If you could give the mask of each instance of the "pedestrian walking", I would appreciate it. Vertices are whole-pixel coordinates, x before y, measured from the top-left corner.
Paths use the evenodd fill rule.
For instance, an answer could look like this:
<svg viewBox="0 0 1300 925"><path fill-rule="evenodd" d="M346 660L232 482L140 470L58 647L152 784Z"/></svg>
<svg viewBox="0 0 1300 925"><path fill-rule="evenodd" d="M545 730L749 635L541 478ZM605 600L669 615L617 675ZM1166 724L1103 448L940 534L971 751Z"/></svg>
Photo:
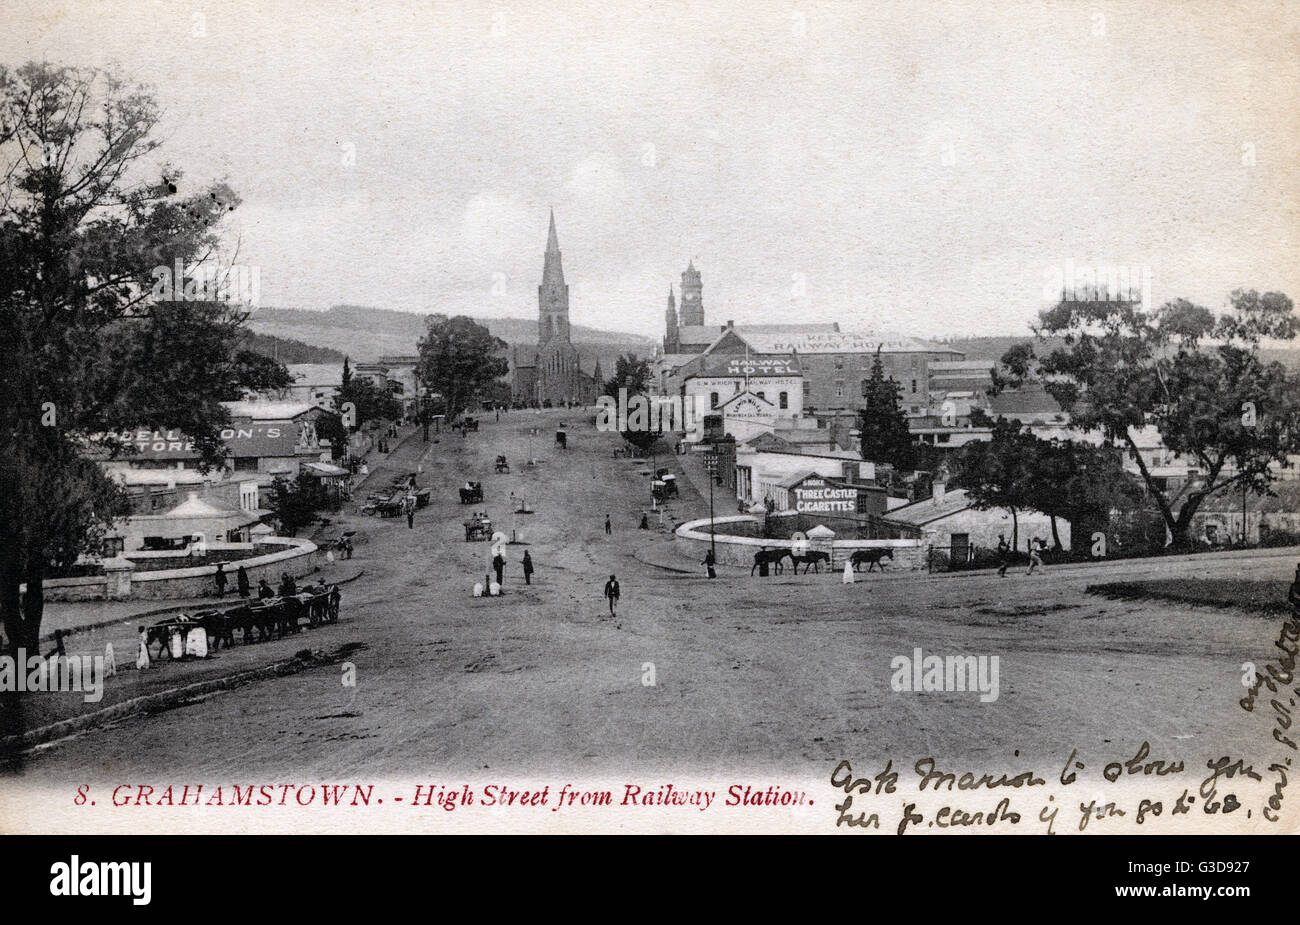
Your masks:
<svg viewBox="0 0 1300 925"><path fill-rule="evenodd" d="M525 550L522 561L524 577L526 585L531 585L531 579L534 569L533 563L530 556L529 551Z"/></svg>
<svg viewBox="0 0 1300 925"><path fill-rule="evenodd" d="M241 565L237 570L237 586L239 597L247 599L250 595L250 581L245 567Z"/></svg>
<svg viewBox="0 0 1300 925"><path fill-rule="evenodd" d="M1003 534L999 534L999 538L997 548L997 555L999 566L997 573L1000 577L1005 577L1010 560L1010 546Z"/></svg>
<svg viewBox="0 0 1300 925"><path fill-rule="evenodd" d="M604 595L608 601L611 616L616 616L616 604L620 596L620 587L615 575L611 574L604 588Z"/></svg>
<svg viewBox="0 0 1300 925"><path fill-rule="evenodd" d="M503 576L505 564L505 559L499 552L492 558L492 567L496 575L498 585L503 584Z"/></svg>
<svg viewBox="0 0 1300 925"><path fill-rule="evenodd" d="M1043 549L1045 549L1046 543L1039 538L1033 538L1030 543L1029 555L1030 559L1030 564L1026 575L1032 575L1037 569L1041 568L1045 569L1040 555Z"/></svg>
<svg viewBox="0 0 1300 925"><path fill-rule="evenodd" d="M612 532L612 527L609 513L607 514L605 519L604 526L604 530L606 535L610 535Z"/></svg>
<svg viewBox="0 0 1300 925"><path fill-rule="evenodd" d="M706 568L707 577L710 579L716 579L716 569L715 571L716 559L713 550L709 549L702 563Z"/></svg>
<svg viewBox="0 0 1300 925"><path fill-rule="evenodd" d="M225 591L227 584L227 576L225 572L223 563L217 563L216 572L214 578L218 597L224 596Z"/></svg>

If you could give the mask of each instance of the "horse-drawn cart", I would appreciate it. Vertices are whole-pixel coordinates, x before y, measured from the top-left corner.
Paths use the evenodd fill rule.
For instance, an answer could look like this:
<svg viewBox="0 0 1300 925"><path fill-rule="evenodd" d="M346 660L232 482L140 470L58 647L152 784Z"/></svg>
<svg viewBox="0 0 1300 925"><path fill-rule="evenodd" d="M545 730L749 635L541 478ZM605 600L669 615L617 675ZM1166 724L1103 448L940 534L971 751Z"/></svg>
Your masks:
<svg viewBox="0 0 1300 925"><path fill-rule="evenodd" d="M503 455L498 455L495 464L495 472L499 474L502 473L510 473L510 467L507 458Z"/></svg>
<svg viewBox="0 0 1300 925"><path fill-rule="evenodd" d="M467 504L482 503L484 496L481 482L473 482L459 488L460 504Z"/></svg>
<svg viewBox="0 0 1300 925"><path fill-rule="evenodd" d="M482 540L489 540L492 535L492 525L491 521L485 518L474 518L464 523L466 538L466 542L470 542Z"/></svg>

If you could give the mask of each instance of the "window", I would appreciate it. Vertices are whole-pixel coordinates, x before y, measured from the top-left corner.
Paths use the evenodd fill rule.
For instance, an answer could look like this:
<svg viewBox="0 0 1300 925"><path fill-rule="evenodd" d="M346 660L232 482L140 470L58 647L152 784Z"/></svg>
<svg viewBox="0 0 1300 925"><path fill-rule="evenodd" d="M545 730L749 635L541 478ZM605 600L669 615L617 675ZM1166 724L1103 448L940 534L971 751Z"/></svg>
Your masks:
<svg viewBox="0 0 1300 925"><path fill-rule="evenodd" d="M764 391L760 391L756 394L760 399L766 401L766 396Z"/></svg>
<svg viewBox="0 0 1300 925"><path fill-rule="evenodd" d="M835 396L841 399L844 395L844 388L845 384L844 380L840 379L835 381Z"/></svg>
<svg viewBox="0 0 1300 925"><path fill-rule="evenodd" d="M869 380L863 379L861 382L861 394L863 398L867 397L868 393L869 384Z"/></svg>
<svg viewBox="0 0 1300 925"><path fill-rule="evenodd" d="M257 471L258 467L258 457L237 457L234 460L233 470L238 471Z"/></svg>
<svg viewBox="0 0 1300 925"><path fill-rule="evenodd" d="M788 409L788 393L784 391L779 393L779 409Z"/></svg>
<svg viewBox="0 0 1300 925"><path fill-rule="evenodd" d="M710 409L716 409L719 404L719 394L716 392L710 392Z"/></svg>
<svg viewBox="0 0 1300 925"><path fill-rule="evenodd" d="M802 389L804 397L807 398L810 394L811 385L809 381L805 379L802 382Z"/></svg>
<svg viewBox="0 0 1300 925"><path fill-rule="evenodd" d="M917 380L912 378L911 383L911 393L916 395L917 391Z"/></svg>

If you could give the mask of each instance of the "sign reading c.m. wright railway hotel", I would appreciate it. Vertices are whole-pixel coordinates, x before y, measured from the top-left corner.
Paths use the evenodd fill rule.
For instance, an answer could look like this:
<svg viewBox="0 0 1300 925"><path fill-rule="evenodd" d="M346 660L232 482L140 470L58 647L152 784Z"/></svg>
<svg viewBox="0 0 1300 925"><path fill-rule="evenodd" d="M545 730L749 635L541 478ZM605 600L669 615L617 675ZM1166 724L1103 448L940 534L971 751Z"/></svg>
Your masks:
<svg viewBox="0 0 1300 925"><path fill-rule="evenodd" d="M0 834L372 832L1298 833L1297 640L1300 636L1300 170L1300 3L1004 0L658 0L325 3L261 0L188 3L6 0L0 53ZM1063 863L1038 877L1072 900L1092 882ZM157 855L152 905L192 877ZM94 667L93 702L71 683ZM249 286L154 285L240 278ZM113 852L65 853L112 865Z"/></svg>

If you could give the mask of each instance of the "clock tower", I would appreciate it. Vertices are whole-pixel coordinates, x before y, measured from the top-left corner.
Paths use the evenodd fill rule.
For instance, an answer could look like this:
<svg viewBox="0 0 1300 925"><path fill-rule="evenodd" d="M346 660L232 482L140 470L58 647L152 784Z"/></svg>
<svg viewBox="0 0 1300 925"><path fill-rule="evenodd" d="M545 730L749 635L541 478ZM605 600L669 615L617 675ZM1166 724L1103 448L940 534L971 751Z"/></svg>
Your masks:
<svg viewBox="0 0 1300 925"><path fill-rule="evenodd" d="M702 285L700 273L694 266L692 260L681 276L681 300L678 314L680 326L703 326L705 322L702 301Z"/></svg>

